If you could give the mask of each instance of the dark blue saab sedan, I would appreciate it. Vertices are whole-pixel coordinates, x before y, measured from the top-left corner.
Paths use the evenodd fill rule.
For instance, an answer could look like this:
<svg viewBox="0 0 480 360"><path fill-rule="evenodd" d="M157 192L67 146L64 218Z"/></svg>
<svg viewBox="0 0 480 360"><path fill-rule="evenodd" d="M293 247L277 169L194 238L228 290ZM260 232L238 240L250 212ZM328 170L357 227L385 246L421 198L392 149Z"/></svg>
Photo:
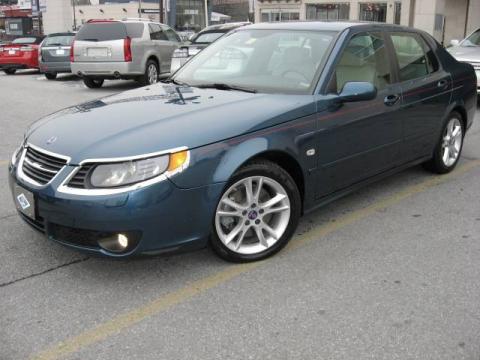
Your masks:
<svg viewBox="0 0 480 360"><path fill-rule="evenodd" d="M194 57L167 82L141 88L69 108L42 119L30 127L21 146L12 156L10 167L10 186L20 216L29 224L53 240L74 248L114 257L159 253L210 246L222 257L232 261L249 261L262 259L279 251L291 238L301 215L373 181L420 163L430 170L442 174L453 170L459 159L465 134L472 124L477 100L476 77L471 65L457 62L429 34L400 26L358 23L299 22L251 25L235 30Z"/></svg>

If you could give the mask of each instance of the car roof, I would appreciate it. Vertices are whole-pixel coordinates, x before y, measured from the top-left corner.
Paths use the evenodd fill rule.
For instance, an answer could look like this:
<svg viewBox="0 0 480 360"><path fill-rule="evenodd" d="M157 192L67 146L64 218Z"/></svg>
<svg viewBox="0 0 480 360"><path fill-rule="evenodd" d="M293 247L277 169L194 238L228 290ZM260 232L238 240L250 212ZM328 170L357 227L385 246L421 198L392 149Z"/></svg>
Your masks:
<svg viewBox="0 0 480 360"><path fill-rule="evenodd" d="M284 30L293 30L316 31L342 31L346 29L353 28L390 29L402 30L413 29L397 25L370 22L350 21L291 21L288 22L259 23L245 26L241 29L261 29Z"/></svg>

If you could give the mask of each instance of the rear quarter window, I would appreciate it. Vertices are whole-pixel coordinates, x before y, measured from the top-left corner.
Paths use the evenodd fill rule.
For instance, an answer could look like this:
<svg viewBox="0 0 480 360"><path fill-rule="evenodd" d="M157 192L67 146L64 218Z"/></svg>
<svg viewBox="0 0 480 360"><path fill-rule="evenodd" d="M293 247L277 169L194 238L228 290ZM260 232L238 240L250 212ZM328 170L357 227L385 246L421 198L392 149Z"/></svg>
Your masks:
<svg viewBox="0 0 480 360"><path fill-rule="evenodd" d="M142 23L125 23L128 35L131 38L140 38L143 36L144 28L144 24Z"/></svg>
<svg viewBox="0 0 480 360"><path fill-rule="evenodd" d="M85 41L105 41L118 40L123 39L127 37L127 30L125 24L118 22L107 22L103 23L88 23L83 26L79 31L76 37L76 40Z"/></svg>

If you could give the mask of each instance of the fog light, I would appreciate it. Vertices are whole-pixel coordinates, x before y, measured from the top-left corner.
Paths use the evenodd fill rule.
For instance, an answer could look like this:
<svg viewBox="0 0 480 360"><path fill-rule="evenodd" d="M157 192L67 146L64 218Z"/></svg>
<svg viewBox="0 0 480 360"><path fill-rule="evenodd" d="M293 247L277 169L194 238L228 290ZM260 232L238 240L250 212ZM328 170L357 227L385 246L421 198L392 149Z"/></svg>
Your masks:
<svg viewBox="0 0 480 360"><path fill-rule="evenodd" d="M120 247L123 249L127 248L128 244L128 237L126 235L122 234L118 234L117 240Z"/></svg>

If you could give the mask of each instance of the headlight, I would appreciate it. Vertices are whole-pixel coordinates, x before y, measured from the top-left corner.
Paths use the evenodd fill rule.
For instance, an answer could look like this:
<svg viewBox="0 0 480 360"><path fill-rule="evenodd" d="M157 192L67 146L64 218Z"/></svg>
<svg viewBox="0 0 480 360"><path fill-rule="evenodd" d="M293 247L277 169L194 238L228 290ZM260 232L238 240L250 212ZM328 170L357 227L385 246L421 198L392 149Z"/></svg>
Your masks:
<svg viewBox="0 0 480 360"><path fill-rule="evenodd" d="M16 149L15 151L12 155L11 159L11 163L12 165L16 165L20 156L19 155L21 154L21 150L23 150L23 145Z"/></svg>
<svg viewBox="0 0 480 360"><path fill-rule="evenodd" d="M163 174L171 175L184 169L188 161L188 151L182 151L180 152L154 157L118 163L113 163L101 165L97 165L92 172L90 176L90 184L95 188L111 188L134 184L154 178Z"/></svg>

